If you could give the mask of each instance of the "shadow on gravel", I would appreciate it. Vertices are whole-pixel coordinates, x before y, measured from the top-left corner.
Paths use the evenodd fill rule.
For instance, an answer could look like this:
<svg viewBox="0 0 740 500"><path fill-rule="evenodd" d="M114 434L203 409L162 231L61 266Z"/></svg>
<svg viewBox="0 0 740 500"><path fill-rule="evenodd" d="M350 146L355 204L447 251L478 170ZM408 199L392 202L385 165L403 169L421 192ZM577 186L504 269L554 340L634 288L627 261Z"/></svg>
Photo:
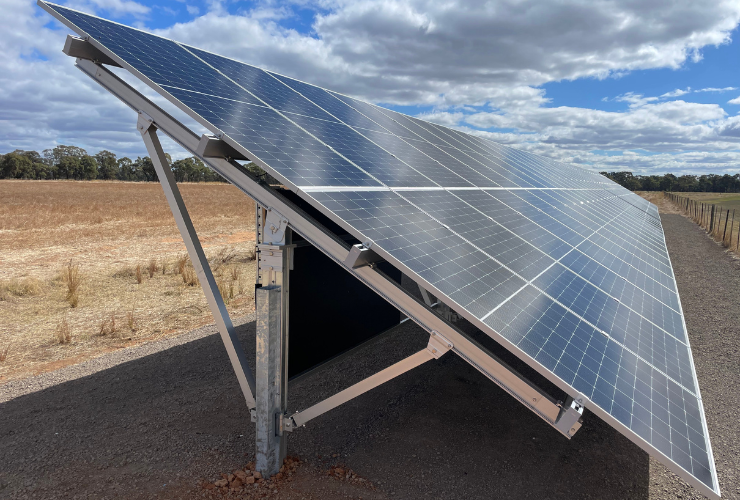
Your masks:
<svg viewBox="0 0 740 500"><path fill-rule="evenodd" d="M648 456L591 413L585 416L585 424L572 441L567 440L460 359L449 354L437 362L431 362L319 418L290 435L289 450L322 468L342 462L375 484L391 498L614 498L648 498ZM246 408L218 335L213 335L0 404L0 498L32 497L37 498L186 498L199 493L201 481L244 465L252 457L254 436ZM303 379L291 387L291 409L301 409L414 352L426 344L426 334L409 321L360 354ZM250 359L254 359L254 322L237 327Z"/></svg>

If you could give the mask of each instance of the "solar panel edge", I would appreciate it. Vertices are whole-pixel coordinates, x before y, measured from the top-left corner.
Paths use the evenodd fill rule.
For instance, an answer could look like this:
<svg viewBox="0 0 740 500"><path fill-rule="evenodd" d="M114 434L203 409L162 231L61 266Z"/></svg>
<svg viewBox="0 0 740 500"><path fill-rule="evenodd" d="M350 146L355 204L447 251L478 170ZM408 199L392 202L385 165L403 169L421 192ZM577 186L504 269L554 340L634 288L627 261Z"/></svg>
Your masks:
<svg viewBox="0 0 740 500"><path fill-rule="evenodd" d="M712 475L712 480L716 487L716 491L712 490L716 494L716 498L720 498L721 494L714 456L706 417L706 413L701 395L701 391L692 350L681 299L678 289L678 282L675 278L675 273L673 269L672 262L669 254L669 262L672 273L674 277L673 281L677 297L684 330L687 333L686 338L686 344L689 350L689 359L693 378L696 389L696 394L697 398L700 403L699 408L702 419L702 425L707 448L707 452L709 457L710 471ZM662 220L658 218L661 228L661 234L667 249L667 242L665 239L665 234L662 227Z"/></svg>

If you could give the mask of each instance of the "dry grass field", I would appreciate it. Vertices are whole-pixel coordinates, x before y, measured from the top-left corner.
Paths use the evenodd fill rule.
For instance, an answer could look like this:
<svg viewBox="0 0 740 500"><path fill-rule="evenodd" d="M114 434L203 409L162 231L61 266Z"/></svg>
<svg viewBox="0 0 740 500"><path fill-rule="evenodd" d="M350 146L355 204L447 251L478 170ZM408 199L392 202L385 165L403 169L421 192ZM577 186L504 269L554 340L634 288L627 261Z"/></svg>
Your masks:
<svg viewBox="0 0 740 500"><path fill-rule="evenodd" d="M183 332L213 321L159 183L149 183L1 180L0 185L0 384L9 380L58 368L113 350ZM180 184L183 197L232 315L243 315L253 310L254 256L254 203L230 184Z"/></svg>

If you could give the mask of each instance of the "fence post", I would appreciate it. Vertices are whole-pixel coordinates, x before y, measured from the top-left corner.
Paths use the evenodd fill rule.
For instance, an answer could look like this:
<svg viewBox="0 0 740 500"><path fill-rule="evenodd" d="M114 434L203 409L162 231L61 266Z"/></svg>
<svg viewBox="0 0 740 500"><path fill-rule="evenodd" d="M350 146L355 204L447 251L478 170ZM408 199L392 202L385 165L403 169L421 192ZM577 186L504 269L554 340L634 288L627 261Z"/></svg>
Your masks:
<svg viewBox="0 0 740 500"><path fill-rule="evenodd" d="M725 219L725 223L723 233L722 242L724 246L726 236L726 232L729 219L729 209L727 209L727 213Z"/></svg>
<svg viewBox="0 0 740 500"><path fill-rule="evenodd" d="M715 206L716 205L712 204L711 211L711 215L709 227L709 228L710 235L713 229L714 221Z"/></svg>
<svg viewBox="0 0 740 500"><path fill-rule="evenodd" d="M733 209L732 220L730 226L730 233L728 241L728 247L731 247L732 237L734 227L734 223L735 209Z"/></svg>

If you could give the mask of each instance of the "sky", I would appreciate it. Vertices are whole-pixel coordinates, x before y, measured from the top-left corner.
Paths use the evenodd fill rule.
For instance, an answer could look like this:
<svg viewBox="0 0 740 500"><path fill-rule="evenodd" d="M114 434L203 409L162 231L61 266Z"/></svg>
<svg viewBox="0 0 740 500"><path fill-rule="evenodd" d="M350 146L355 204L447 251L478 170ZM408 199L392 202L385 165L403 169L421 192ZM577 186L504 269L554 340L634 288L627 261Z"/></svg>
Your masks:
<svg viewBox="0 0 740 500"><path fill-rule="evenodd" d="M61 4L158 34L406 113L549 157L600 171L629 170L636 174L734 174L740 170L740 0L707 2L654 0L509 0L485 2L472 0L356 0L232 1L210 0L161 0L151 3L128 0L58 0ZM74 61L60 52L69 31L30 0L0 0L0 154L17 149L42 150L60 144L79 145L92 154L103 149L133 157L145 155L133 112L74 68Z"/></svg>

